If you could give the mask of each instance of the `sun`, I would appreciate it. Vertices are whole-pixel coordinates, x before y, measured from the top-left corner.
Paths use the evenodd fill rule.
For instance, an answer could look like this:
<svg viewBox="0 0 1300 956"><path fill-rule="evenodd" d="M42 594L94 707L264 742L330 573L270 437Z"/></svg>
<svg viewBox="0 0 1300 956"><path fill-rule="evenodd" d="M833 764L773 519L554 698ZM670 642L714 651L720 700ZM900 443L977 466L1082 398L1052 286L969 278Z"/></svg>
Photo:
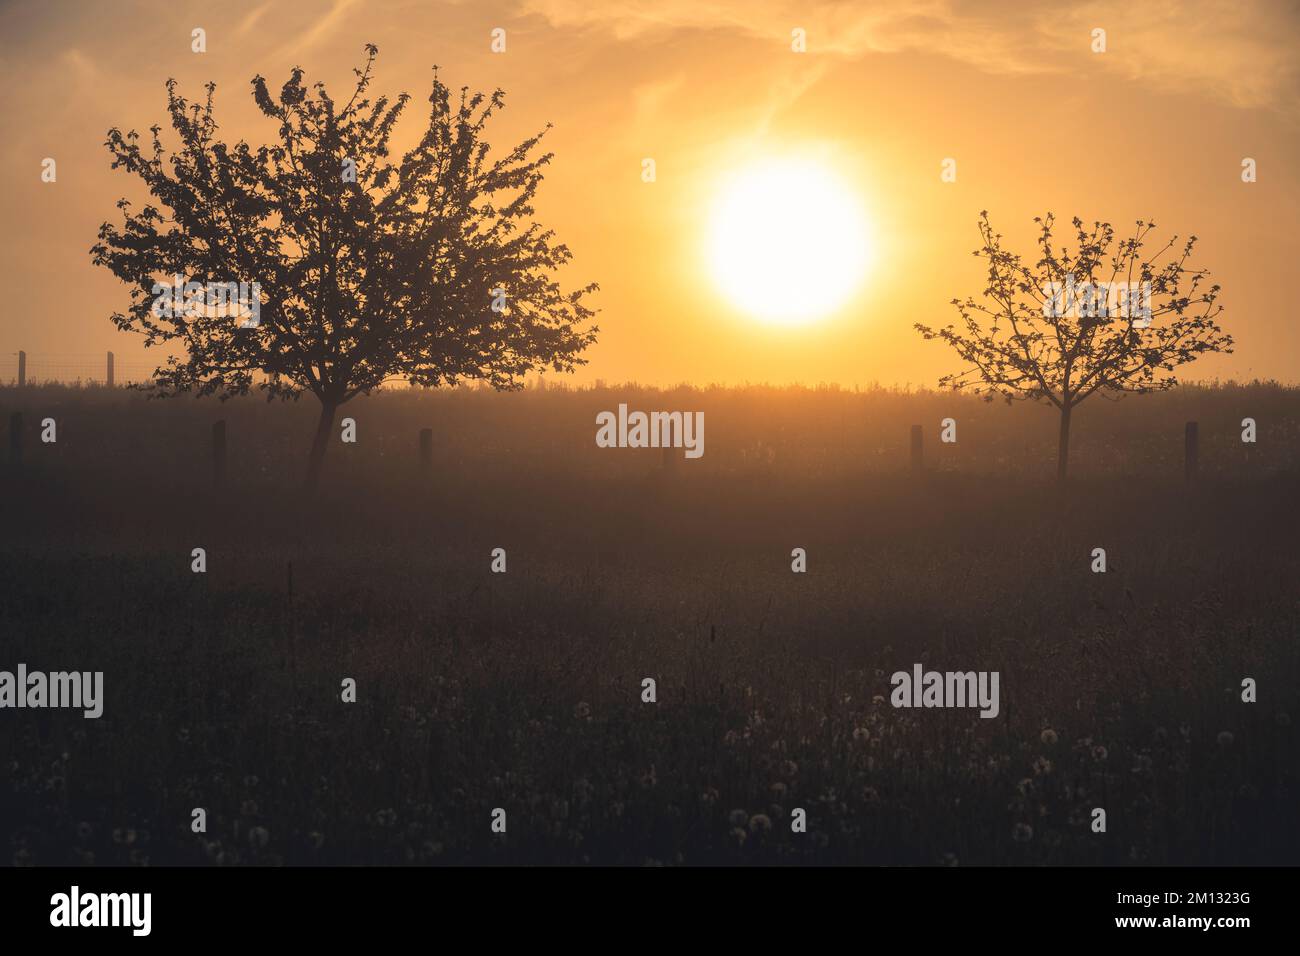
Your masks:
<svg viewBox="0 0 1300 956"><path fill-rule="evenodd" d="M715 199L710 218L707 251L711 276L723 296L752 318L777 324L800 325L824 317L839 308L862 283L871 253L866 219L855 191L823 164L809 159L771 160L745 168L726 181Z"/></svg>

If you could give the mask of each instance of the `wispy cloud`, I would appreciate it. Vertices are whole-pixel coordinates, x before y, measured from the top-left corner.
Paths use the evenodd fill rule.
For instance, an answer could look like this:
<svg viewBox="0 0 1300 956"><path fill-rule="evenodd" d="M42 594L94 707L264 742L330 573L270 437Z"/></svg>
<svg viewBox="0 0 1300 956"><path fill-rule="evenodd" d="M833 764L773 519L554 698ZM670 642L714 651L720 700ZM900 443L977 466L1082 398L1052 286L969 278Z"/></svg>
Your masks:
<svg viewBox="0 0 1300 956"><path fill-rule="evenodd" d="M1075 44L1095 26L1108 29L1108 53L1098 58L1102 66L1134 81L1147 83L1163 92L1194 89L1235 106L1246 108L1272 108L1294 114L1300 102L1300 8L1294 4L1240 2L1236 0L1144 0L1140 3L1122 3L1108 0L1038 17L1035 32L1059 49Z"/></svg>
<svg viewBox="0 0 1300 956"><path fill-rule="evenodd" d="M305 34L296 37L276 51L274 59L296 62L300 60L303 53L314 48L319 44L331 38L336 31L342 26L350 10L356 6L361 0L335 0L332 6Z"/></svg>
<svg viewBox="0 0 1300 956"><path fill-rule="evenodd" d="M953 0L887 0L873 4L760 0L738 3L719 0L601 0L521 0L521 11L541 16L559 28L607 32L614 40L627 41L684 31L718 31L788 45L793 27L806 29L810 52L849 58L908 51L940 55L993 74L1070 73L1101 69L1161 91L1195 91L1238 107L1295 110L1300 72L1294 52L1300 44L1300 9L1293 4L1245 3L1234 0L1103 0L1074 7L1042 2L964 3ZM1090 47L1093 28L1107 30L1108 52L1094 55Z"/></svg>
<svg viewBox="0 0 1300 956"><path fill-rule="evenodd" d="M270 5L269 1L253 9L248 15L244 17L237 28L237 34L242 36L248 34L255 26Z"/></svg>

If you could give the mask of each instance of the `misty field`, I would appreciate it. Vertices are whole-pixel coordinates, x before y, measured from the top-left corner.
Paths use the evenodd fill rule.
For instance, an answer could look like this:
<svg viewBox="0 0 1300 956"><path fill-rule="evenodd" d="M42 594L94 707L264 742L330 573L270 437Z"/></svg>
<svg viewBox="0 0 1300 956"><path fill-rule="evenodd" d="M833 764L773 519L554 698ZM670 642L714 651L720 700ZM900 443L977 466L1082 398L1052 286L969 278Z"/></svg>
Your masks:
<svg viewBox="0 0 1300 956"><path fill-rule="evenodd" d="M0 389L0 428L23 412L24 465L4 461L0 594L0 668L104 671L104 716L45 710L0 710L0 823L14 864L510 863L1299 864L1300 568L1300 390L1259 384L1189 388L1117 402L1091 401L1076 413L1068 493L1053 482L1056 421L1048 409L897 390L613 388L386 392L343 407L357 422L357 444L332 443L318 493L299 491L316 412L313 402L149 400L129 391L51 386ZM704 457L595 447L595 414L623 402L632 409L705 411ZM918 663L929 669L1000 671L1002 712L993 720L971 710L891 708L889 675ZM1200 478L1183 483L1183 424L1200 422ZM213 485L209 429L227 421L227 482ZM926 472L908 471L909 425L924 427ZM433 474L420 471L417 435L434 429ZM942 418L957 420L957 444L937 442ZM492 549L507 550L507 574L489 572ZM807 549L808 573L790 572L794 547ZM189 570L194 547L207 549L207 574ZM44 417L57 420L57 443L39 441ZM807 833L791 833L792 809L807 810ZM1244 677L1258 682L1258 703L1241 702ZM1107 550L1107 573L1089 571L1095 547ZM507 811L507 833L490 832L493 808ZM342 679L357 680L357 702L340 701ZM207 833L190 832L195 807L207 810ZM1241 443L1244 417L1258 423L1257 443ZM645 677L657 681L657 703L640 700ZM1106 833L1090 829L1094 807L1107 810Z"/></svg>

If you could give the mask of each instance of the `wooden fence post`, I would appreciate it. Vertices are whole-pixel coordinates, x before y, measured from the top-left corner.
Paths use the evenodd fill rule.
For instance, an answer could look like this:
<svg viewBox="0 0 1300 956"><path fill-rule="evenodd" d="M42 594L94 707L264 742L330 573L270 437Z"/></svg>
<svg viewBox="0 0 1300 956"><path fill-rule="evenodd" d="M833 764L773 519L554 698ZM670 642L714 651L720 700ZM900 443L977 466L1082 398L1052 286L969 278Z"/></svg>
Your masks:
<svg viewBox="0 0 1300 956"><path fill-rule="evenodd" d="M109 388L114 387L115 376L114 373L114 354L110 350L107 354L107 364L106 381Z"/></svg>
<svg viewBox="0 0 1300 956"><path fill-rule="evenodd" d="M22 412L15 411L10 416L10 441L11 461L16 466L20 466L22 462Z"/></svg>
<svg viewBox="0 0 1300 956"><path fill-rule="evenodd" d="M433 461L433 433L431 428L424 428L420 430L419 437L420 469L423 473L432 471Z"/></svg>
<svg viewBox="0 0 1300 956"><path fill-rule="evenodd" d="M219 420L213 424L211 433L212 437L213 467L214 482L218 485L223 484L225 479L227 458L227 433L225 420Z"/></svg>
<svg viewBox="0 0 1300 956"><path fill-rule="evenodd" d="M922 426L918 424L911 425L911 469L915 472L921 472L923 465Z"/></svg>
<svg viewBox="0 0 1300 956"><path fill-rule="evenodd" d="M1198 470L1199 461L1198 422L1190 421L1185 424L1185 480L1190 481L1195 478Z"/></svg>
<svg viewBox="0 0 1300 956"><path fill-rule="evenodd" d="M20 388L26 384L26 352L21 350L18 353L18 384Z"/></svg>

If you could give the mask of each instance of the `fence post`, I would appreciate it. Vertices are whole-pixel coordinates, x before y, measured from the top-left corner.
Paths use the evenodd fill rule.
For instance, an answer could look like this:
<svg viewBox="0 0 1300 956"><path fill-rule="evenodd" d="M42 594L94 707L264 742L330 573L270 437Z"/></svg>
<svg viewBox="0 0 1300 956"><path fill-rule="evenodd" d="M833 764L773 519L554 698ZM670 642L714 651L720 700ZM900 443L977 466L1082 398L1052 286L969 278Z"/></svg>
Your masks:
<svg viewBox="0 0 1300 956"><path fill-rule="evenodd" d="M1190 481L1194 479L1198 471L1199 459L1198 432L1198 422L1190 421L1185 424L1185 480Z"/></svg>
<svg viewBox="0 0 1300 956"><path fill-rule="evenodd" d="M911 425L911 469L915 472L921 472L923 465L922 426L918 424Z"/></svg>
<svg viewBox="0 0 1300 956"><path fill-rule="evenodd" d="M25 386L26 380L26 352L21 350L18 353L18 383L19 387Z"/></svg>
<svg viewBox="0 0 1300 956"><path fill-rule="evenodd" d="M10 441L11 461L16 466L20 466L22 462L22 412L16 411L11 414L10 421Z"/></svg>
<svg viewBox="0 0 1300 956"><path fill-rule="evenodd" d="M220 485L224 483L227 457L226 424L225 420L219 420L212 425L213 476L215 484Z"/></svg>
<svg viewBox="0 0 1300 956"><path fill-rule="evenodd" d="M114 382L115 378L114 371L114 353L110 350L107 354L107 368L106 381L109 388L114 387Z"/></svg>
<svg viewBox="0 0 1300 956"><path fill-rule="evenodd" d="M419 437L420 469L424 472L428 472L432 470L433 458L433 433L431 428L424 428L420 430Z"/></svg>

